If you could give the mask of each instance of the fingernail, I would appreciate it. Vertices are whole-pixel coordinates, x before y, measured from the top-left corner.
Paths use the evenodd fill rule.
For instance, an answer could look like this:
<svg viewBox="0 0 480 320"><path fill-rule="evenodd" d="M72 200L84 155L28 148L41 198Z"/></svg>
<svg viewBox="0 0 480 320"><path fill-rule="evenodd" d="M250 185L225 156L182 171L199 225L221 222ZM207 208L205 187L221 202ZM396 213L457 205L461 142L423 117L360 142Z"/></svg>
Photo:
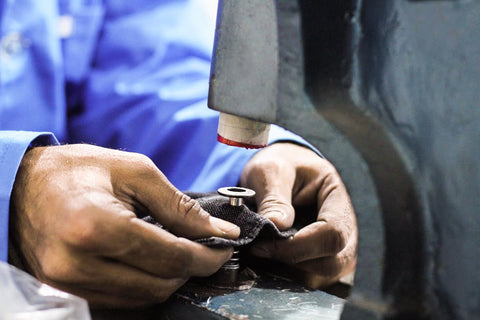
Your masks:
<svg viewBox="0 0 480 320"><path fill-rule="evenodd" d="M256 245L251 248L251 253L256 256L262 258L271 258L272 256L272 252L269 246L265 245Z"/></svg>
<svg viewBox="0 0 480 320"><path fill-rule="evenodd" d="M236 225L227 221L220 219L212 217L214 221L215 226L221 230L227 238L238 238L240 234L240 228Z"/></svg>

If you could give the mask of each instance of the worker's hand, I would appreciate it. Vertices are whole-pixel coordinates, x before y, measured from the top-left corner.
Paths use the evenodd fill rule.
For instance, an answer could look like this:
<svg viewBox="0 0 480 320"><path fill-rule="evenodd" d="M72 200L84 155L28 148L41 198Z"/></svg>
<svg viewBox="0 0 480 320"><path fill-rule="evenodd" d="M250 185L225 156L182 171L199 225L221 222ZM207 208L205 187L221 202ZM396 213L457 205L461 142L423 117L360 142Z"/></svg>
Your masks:
<svg viewBox="0 0 480 320"><path fill-rule="evenodd" d="M189 240L209 236L236 238L240 231L238 227L225 221L212 217L199 206L197 202L177 190L148 158L137 154L86 145L42 147L31 149L23 159L15 182L12 203L12 217L18 245L30 272L44 282L87 299L92 306L110 306L131 307L164 301L191 276L206 276L215 272L231 257L232 249L212 249ZM164 230L137 218L137 214L150 214L169 231Z"/></svg>
<svg viewBox="0 0 480 320"><path fill-rule="evenodd" d="M291 228L295 218L295 207L317 204L316 221L299 230L294 236L286 240L259 243L252 248L252 254L264 258L271 258L294 266L304 271L307 284L313 287L323 287L336 281L342 276L353 271L356 263L357 231L355 214L347 191L339 175L331 163L304 147L287 143L276 143L258 152L245 167L241 179L241 185L255 190L257 194L256 199L259 214L269 219L281 230Z"/></svg>

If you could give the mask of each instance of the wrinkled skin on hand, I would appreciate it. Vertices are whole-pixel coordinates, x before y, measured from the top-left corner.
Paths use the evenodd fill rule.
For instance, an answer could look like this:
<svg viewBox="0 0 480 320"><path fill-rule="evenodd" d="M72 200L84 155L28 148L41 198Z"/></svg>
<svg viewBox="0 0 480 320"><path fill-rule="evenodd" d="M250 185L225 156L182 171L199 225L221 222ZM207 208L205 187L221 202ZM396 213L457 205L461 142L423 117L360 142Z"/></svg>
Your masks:
<svg viewBox="0 0 480 320"><path fill-rule="evenodd" d="M356 217L347 191L339 175L331 163L304 147L287 143L276 143L258 152L245 167L241 179L242 186L254 189L257 193L256 200L259 214L271 220L281 231L292 227L295 217L295 207L305 206L316 204L317 212L316 221L299 230L294 236L286 240L259 243L251 249L251 253L256 256L278 260L303 271L306 284L314 288L324 287L338 280L341 276L353 272L356 262L357 234Z"/></svg>
<svg viewBox="0 0 480 320"><path fill-rule="evenodd" d="M44 282L58 288L86 298L92 307L131 307L151 304L164 301L192 276L207 276L215 272L231 257L232 249L212 249L189 240L209 236L236 238L239 234L239 228L232 224L210 216L196 202L176 189L146 156L87 145L70 145L68 146L40 147L29 150L21 163L14 186L11 207L11 217L17 244L22 254L29 272ZM167 231L147 223L136 217L139 212L151 215L170 231Z"/></svg>

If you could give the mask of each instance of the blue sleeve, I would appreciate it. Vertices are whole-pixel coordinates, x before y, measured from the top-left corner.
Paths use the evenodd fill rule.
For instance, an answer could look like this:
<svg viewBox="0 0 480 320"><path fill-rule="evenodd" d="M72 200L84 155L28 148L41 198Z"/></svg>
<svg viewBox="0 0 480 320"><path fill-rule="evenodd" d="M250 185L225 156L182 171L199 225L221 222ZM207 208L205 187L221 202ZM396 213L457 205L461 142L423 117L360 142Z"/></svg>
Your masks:
<svg viewBox="0 0 480 320"><path fill-rule="evenodd" d="M29 146L35 146L57 144L55 137L51 133L46 133L22 131L0 131L0 168L2 168L0 171L0 260L7 261L8 247L8 225L10 198L17 170L25 152Z"/></svg>

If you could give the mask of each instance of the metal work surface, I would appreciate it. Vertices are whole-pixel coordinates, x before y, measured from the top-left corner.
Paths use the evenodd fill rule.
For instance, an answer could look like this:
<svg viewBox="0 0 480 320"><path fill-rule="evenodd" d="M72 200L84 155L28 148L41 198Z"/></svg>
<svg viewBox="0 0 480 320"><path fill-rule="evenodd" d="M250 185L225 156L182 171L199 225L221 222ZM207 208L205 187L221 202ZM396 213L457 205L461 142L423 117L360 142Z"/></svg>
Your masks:
<svg viewBox="0 0 480 320"><path fill-rule="evenodd" d="M229 319L263 319L267 320L294 319L298 320L325 319L339 319L345 300L319 290L309 289L287 279L270 274L264 274L257 279L254 286L245 290L237 290L221 291L209 288L207 283L188 286L180 293L180 297L200 307Z"/></svg>
<svg viewBox="0 0 480 320"><path fill-rule="evenodd" d="M337 167L349 190L358 217L359 231L359 256L355 284L341 319L474 319L480 317L480 214L480 165L480 27L480 1L337 0L223 0L219 16L209 106L217 110L280 125L303 136L322 151ZM256 48L253 59L251 48Z"/></svg>
<svg viewBox="0 0 480 320"><path fill-rule="evenodd" d="M341 311L345 302L320 291L310 293L309 291L301 292L294 292L271 289L260 289L254 288L246 292L238 292L219 297L216 297L202 304L202 306L226 316L233 315L237 318L252 319L282 319L311 320L312 318L319 319L339 319Z"/></svg>
<svg viewBox="0 0 480 320"><path fill-rule="evenodd" d="M255 274L252 270L248 269L250 273L254 274L255 281L241 290L237 289L222 289L215 286L214 279L194 279L186 285L166 303L146 309L126 310L92 310L92 320L108 320L112 319L119 320L165 320L169 319L184 320L222 319L243 320L310 320L314 319L327 320L335 320L339 319L345 300L322 291L309 289L289 279L268 273L262 272Z"/></svg>

